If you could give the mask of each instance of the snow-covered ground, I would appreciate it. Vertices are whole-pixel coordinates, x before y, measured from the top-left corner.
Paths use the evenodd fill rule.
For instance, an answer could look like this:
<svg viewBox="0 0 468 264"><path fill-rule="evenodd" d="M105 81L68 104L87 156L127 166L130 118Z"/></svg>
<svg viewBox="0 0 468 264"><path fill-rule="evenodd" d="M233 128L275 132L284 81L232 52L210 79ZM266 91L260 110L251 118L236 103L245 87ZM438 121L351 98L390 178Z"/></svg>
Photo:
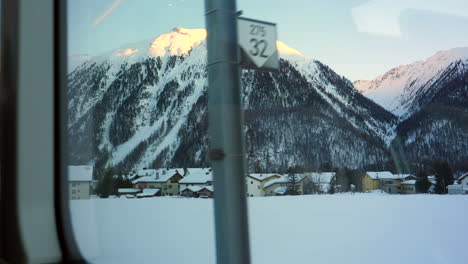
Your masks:
<svg viewBox="0 0 468 264"><path fill-rule="evenodd" d="M468 196L456 195L386 195L374 194L317 195L288 197L268 197L248 198L252 264L265 264L284 263L299 264L303 263L334 264L350 263L369 264L421 263L428 264L468 263L466 248L468 244ZM118 199L72 200L71 207L74 231L80 248L85 257L93 263L215 263L213 199L178 198L164 197L147 199Z"/></svg>

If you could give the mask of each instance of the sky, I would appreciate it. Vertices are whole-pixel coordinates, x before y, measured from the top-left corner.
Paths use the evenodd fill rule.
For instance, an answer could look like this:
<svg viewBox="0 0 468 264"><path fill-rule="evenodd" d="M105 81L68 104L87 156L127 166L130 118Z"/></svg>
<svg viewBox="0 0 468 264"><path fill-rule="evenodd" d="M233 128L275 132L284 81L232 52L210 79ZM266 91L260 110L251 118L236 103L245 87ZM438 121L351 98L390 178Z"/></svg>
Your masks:
<svg viewBox="0 0 468 264"><path fill-rule="evenodd" d="M433 55L438 51L458 47L468 47L468 1L463 0L290 0L237 0L238 9L244 11L242 16L277 23L278 38L289 46L298 50L308 57L319 60L328 65L338 73L352 80L372 79L399 65L425 59ZM68 49L70 55L84 54L98 55L126 44L154 38L169 31L178 26L188 28L205 28L204 0L69 0L68 9Z"/></svg>

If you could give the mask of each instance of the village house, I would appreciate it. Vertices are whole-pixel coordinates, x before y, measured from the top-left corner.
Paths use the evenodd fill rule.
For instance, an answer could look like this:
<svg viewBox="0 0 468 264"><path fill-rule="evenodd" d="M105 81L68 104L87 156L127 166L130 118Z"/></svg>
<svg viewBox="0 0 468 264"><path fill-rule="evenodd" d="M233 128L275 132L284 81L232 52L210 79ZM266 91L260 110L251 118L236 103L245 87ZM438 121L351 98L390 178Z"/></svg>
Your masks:
<svg viewBox="0 0 468 264"><path fill-rule="evenodd" d="M161 190L160 195L163 196L174 196L179 194L179 182L183 177L181 173L183 169L160 169L156 170L144 170L137 173L138 178L132 181L135 189L157 189Z"/></svg>
<svg viewBox="0 0 468 264"><path fill-rule="evenodd" d="M183 169L170 169L168 170L163 170L159 172L156 173L157 178L156 181L156 186L162 191L161 195L164 196L174 196L179 195L179 181L183 178L182 173L183 173Z"/></svg>
<svg viewBox="0 0 468 264"><path fill-rule="evenodd" d="M201 198L213 198L214 194L214 191L213 186L189 186L181 190L181 196L188 197L192 197L196 198L200 197Z"/></svg>
<svg viewBox="0 0 468 264"><path fill-rule="evenodd" d="M187 189L187 187L197 187L212 186L213 181L213 177L211 168L190 168L188 169L187 169L185 174L186 174L179 182L179 189L181 194L181 196L183 191Z"/></svg>
<svg viewBox="0 0 468 264"><path fill-rule="evenodd" d="M410 185L412 180L416 180L415 176L411 174L393 174L388 171L382 171L380 172L366 172L361 179L363 191L369 191L373 190L380 189L389 194L411 193L411 186L405 186L406 190L402 191L401 182L407 181L406 185ZM415 193L415 188L413 190Z"/></svg>
<svg viewBox="0 0 468 264"><path fill-rule="evenodd" d="M381 179L388 179L388 183L386 184L389 184L393 182L393 175L391 172L387 171L383 171L379 172L365 172L363 176L361 178L362 192L366 192L379 189L380 187L380 183Z"/></svg>
<svg viewBox="0 0 468 264"><path fill-rule="evenodd" d="M69 194L69 199L90 199L90 192L91 184L93 176L93 166L68 166L68 170Z"/></svg>
<svg viewBox="0 0 468 264"><path fill-rule="evenodd" d="M468 173L466 173L460 177L456 182L462 186L461 189L462 187L463 194L468 194Z"/></svg>
<svg viewBox="0 0 468 264"><path fill-rule="evenodd" d="M257 174L248 174L245 179L246 181L247 196L252 197L265 196L265 192L264 187L265 183L266 183L271 180L280 178L283 176L279 174L269 173L259 173Z"/></svg>
<svg viewBox="0 0 468 264"><path fill-rule="evenodd" d="M276 196L285 195L287 191L289 184L289 180L288 176L280 176L282 177L270 180L264 184L264 188L265 196ZM302 175L297 175L298 194L304 194L304 187L306 180L307 182L307 177L306 177Z"/></svg>
<svg viewBox="0 0 468 264"><path fill-rule="evenodd" d="M403 181L400 183L401 187L401 194L416 194L416 180L414 179L409 179L411 180L407 180Z"/></svg>

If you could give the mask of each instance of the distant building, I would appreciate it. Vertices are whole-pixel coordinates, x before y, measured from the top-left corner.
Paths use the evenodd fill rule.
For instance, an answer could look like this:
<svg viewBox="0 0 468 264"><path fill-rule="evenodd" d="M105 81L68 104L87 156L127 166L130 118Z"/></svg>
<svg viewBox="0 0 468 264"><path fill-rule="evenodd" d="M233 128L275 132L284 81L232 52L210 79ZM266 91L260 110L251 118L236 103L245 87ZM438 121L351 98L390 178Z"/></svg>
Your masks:
<svg viewBox="0 0 468 264"><path fill-rule="evenodd" d="M464 194L463 185L459 184L452 184L454 185L449 185L447 186L447 190L448 194Z"/></svg>
<svg viewBox="0 0 468 264"><path fill-rule="evenodd" d="M213 176L211 168L187 168L185 175L179 182L179 186L180 194L183 195L185 190L185 195L191 191L195 190L199 190L203 187L208 186L212 186L213 182ZM197 188L187 188L189 187L199 187Z"/></svg>
<svg viewBox="0 0 468 264"><path fill-rule="evenodd" d="M81 166L68 166L68 171L69 193L69 199L90 199L90 192L91 184L93 176L93 166L88 166L85 165Z"/></svg>
<svg viewBox="0 0 468 264"><path fill-rule="evenodd" d="M403 181L401 183L401 194L416 194L416 180L412 179L413 180L409 180Z"/></svg>
<svg viewBox="0 0 468 264"><path fill-rule="evenodd" d="M383 171L379 172L365 172L365 173L361 178L362 187L362 191L365 192L374 190L379 189L380 185L380 181L383 179L388 179L388 181L393 181L393 175L391 172L387 171Z"/></svg>
<svg viewBox="0 0 468 264"><path fill-rule="evenodd" d="M264 186L268 181L276 179L283 177L282 175L273 173L259 173L255 174L251 174L247 175L245 179L246 183L247 195L248 197L252 197L265 196L265 193Z"/></svg>
<svg viewBox="0 0 468 264"><path fill-rule="evenodd" d="M181 190L181 196L188 197L196 197L194 198L200 197L209 198L213 198L214 194L214 191L213 186L189 186L182 189Z"/></svg>
<svg viewBox="0 0 468 264"><path fill-rule="evenodd" d="M160 195L163 196L174 196L179 194L179 182L183 177L182 175L183 169L162 169L154 170L156 169L147 170L149 169L139 171L135 180L131 181L135 189L157 189L161 190Z"/></svg>
<svg viewBox="0 0 468 264"><path fill-rule="evenodd" d="M468 173L466 173L460 177L456 182L462 186L463 195L464 194L468 194Z"/></svg>
<svg viewBox="0 0 468 264"><path fill-rule="evenodd" d="M280 176L282 177L278 178L266 182L264 186L265 196L276 196L285 195L287 191L289 184L289 177L287 176ZM308 178L302 175L298 174L297 175L298 194L304 194L304 185Z"/></svg>

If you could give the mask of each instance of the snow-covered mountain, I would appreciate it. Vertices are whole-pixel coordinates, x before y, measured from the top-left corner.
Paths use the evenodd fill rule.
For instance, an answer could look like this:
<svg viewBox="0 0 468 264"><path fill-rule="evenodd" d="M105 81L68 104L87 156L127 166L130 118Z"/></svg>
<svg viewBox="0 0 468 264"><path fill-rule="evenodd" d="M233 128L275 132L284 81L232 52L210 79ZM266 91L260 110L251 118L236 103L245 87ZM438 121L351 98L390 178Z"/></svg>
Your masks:
<svg viewBox="0 0 468 264"><path fill-rule="evenodd" d="M354 82L354 86L364 95L399 117L401 120L405 120L415 113L427 104L438 98L434 97L444 85L444 84L465 74L468 70L468 47L462 47L439 52L424 61L420 61L406 65L401 65L392 69L383 75L376 78L370 81L358 81Z"/></svg>
<svg viewBox="0 0 468 264"><path fill-rule="evenodd" d="M439 52L426 60L407 65L402 65L371 81L358 81L353 84L362 93L399 117L399 122L396 132L397 136L391 145L393 157L400 168L407 171L411 163L430 163L435 160L447 160L457 169L468 170L468 48L456 48Z"/></svg>
<svg viewBox="0 0 468 264"><path fill-rule="evenodd" d="M84 164L91 163L98 167L110 166L128 170L151 166L156 167L199 167L208 166L207 112L206 33L204 29L175 28L173 31L149 40L127 45L86 61L68 75L69 118L68 127L70 153L69 159L71 164ZM396 125L396 117L355 90L351 82L320 62L305 57L298 51L278 41L281 60L281 70L277 73L272 73L244 70L242 76L248 157L251 171L280 170L292 166L315 168L327 162L337 166L356 168L389 162L390 155L387 146L393 138Z"/></svg>

